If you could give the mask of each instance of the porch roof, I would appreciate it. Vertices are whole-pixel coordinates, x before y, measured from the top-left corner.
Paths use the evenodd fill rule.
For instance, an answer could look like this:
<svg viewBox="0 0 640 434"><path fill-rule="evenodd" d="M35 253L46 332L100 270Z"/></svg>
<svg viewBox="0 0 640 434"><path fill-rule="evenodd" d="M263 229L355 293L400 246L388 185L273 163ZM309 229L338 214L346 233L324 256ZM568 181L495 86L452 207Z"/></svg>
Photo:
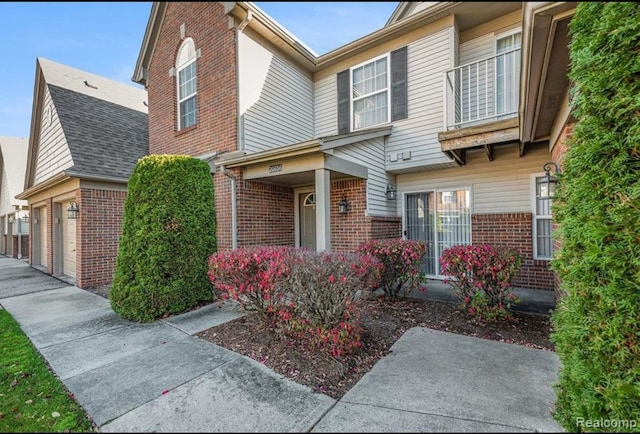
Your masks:
<svg viewBox="0 0 640 434"><path fill-rule="evenodd" d="M220 155L215 162L215 166L224 166L228 168L243 167L248 165L272 161L302 155L318 152L326 152L344 146L375 138L386 136L391 134L392 125L385 125L385 126L367 129L341 135L326 136L279 147L273 148L258 152L238 155L237 153Z"/></svg>
<svg viewBox="0 0 640 434"><path fill-rule="evenodd" d="M364 179L368 178L368 168L359 161L353 161L335 154L335 150L341 147L391 134L392 125L372 128L342 135L336 135L323 137L249 154L240 154L236 153L221 155L215 160L215 166L221 166L227 168L244 167L243 180L258 179L263 181L290 186L313 184L315 180L315 171L322 169L329 171L331 179L338 179L354 177Z"/></svg>

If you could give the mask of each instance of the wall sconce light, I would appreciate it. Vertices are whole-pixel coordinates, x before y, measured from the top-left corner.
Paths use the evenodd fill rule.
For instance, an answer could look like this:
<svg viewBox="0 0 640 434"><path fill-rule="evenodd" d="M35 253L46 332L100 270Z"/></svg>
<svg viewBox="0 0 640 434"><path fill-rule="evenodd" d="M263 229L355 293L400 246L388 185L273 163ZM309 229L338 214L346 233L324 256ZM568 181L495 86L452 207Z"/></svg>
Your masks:
<svg viewBox="0 0 640 434"><path fill-rule="evenodd" d="M37 225L39 224L39 220L38 218L34 218L34 224Z"/></svg>
<svg viewBox="0 0 640 434"><path fill-rule="evenodd" d="M70 219L77 219L78 213L79 213L79 209L77 203L73 200L70 204L69 208L67 210L69 220Z"/></svg>
<svg viewBox="0 0 640 434"><path fill-rule="evenodd" d="M386 192L386 198L389 200L395 200L397 191L395 185L394 185L390 183L387 185Z"/></svg>
<svg viewBox="0 0 640 434"><path fill-rule="evenodd" d="M556 175L561 173L557 165L553 162L549 162L543 165L543 169L547 173L537 182L540 186L540 198L552 198L554 194L556 185L558 181L556 176L552 175L550 171L553 166Z"/></svg>
<svg viewBox="0 0 640 434"><path fill-rule="evenodd" d="M338 204L338 210L339 214L348 214L349 204L345 196L344 198L344 195Z"/></svg>
<svg viewBox="0 0 640 434"><path fill-rule="evenodd" d="M11 215L10 217L9 215L8 222L9 223L14 223L15 221L15 216Z"/></svg>

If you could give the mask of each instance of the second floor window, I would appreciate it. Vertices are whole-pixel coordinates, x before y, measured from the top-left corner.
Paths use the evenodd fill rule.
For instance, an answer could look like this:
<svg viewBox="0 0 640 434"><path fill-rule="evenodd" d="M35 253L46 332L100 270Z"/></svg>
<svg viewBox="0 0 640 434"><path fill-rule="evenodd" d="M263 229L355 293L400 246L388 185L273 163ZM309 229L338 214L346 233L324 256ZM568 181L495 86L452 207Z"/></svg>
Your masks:
<svg viewBox="0 0 640 434"><path fill-rule="evenodd" d="M368 127L374 125L388 122L389 116L389 89L388 56L385 56L358 67L352 68L352 91L353 129L355 130Z"/></svg>
<svg viewBox="0 0 640 434"><path fill-rule="evenodd" d="M338 134L346 134L353 131L408 118L408 82L407 75L408 47L404 46L338 73L336 78L337 86L337 128Z"/></svg>
<svg viewBox="0 0 640 434"><path fill-rule="evenodd" d="M197 120L197 86L196 51L194 42L191 38L187 38L183 43L178 53L176 61L176 66L178 109L178 129L180 130L196 124Z"/></svg>

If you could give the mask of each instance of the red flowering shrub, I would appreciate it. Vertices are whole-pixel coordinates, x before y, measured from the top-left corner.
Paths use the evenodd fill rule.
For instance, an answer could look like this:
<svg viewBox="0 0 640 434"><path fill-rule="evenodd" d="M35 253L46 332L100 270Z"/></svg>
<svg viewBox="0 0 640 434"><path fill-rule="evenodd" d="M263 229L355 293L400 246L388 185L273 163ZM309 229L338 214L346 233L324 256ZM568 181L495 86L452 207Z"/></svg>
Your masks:
<svg viewBox="0 0 640 434"><path fill-rule="evenodd" d="M379 274L380 264L374 256L349 253L318 253L310 251L298 251L289 257L287 267L290 271L289 278L277 282L282 293L286 295L287 303L279 311L278 327L281 332L300 341L329 352L332 356L339 357L355 350L361 346L362 329L361 322L364 306L364 299Z"/></svg>
<svg viewBox="0 0 640 434"><path fill-rule="evenodd" d="M231 251L220 252L210 256L208 276L214 287L214 290L219 292L222 298L230 298L236 301L247 310L256 311L261 318L270 324L274 323L278 311L284 303L284 296L276 282L286 279L289 273L287 257L293 253L294 249L289 247L263 246L242 248Z"/></svg>
<svg viewBox="0 0 640 434"><path fill-rule="evenodd" d="M522 262L522 257L516 252L510 249L488 245L452 246L443 251L440 257L441 274L452 277L445 279L445 283L450 283L454 288L456 295L460 298L463 307L468 314L487 320L511 317L510 308L520 301L512 292L511 283L519 270Z"/></svg>
<svg viewBox="0 0 640 434"><path fill-rule="evenodd" d="M340 357L360 347L362 331L361 321L365 297L380 276L381 263L373 256L353 253L321 253L284 247L248 247L212 255L209 260L209 279L223 298L230 298L240 303L245 309L257 312L267 326L302 343L327 351L335 357Z"/></svg>
<svg viewBox="0 0 640 434"><path fill-rule="evenodd" d="M379 285L383 290L386 296L391 299L396 299L404 286L405 294L419 287L424 291L422 284L426 281L426 276L421 270L421 264L427 248L426 243L421 241L398 239L387 239L385 240L372 240L362 243L357 250L360 253L370 254L378 259L382 265L382 271Z"/></svg>

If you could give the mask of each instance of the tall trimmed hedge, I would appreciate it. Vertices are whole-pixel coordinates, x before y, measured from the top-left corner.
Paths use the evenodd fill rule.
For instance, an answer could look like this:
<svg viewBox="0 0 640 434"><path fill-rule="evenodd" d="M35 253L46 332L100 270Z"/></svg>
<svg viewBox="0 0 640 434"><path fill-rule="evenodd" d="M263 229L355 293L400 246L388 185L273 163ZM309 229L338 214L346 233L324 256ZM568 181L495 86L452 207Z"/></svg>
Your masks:
<svg viewBox="0 0 640 434"><path fill-rule="evenodd" d="M563 366L556 387L557 398L555 418L567 431L638 431L640 423L640 5L628 2L579 3L570 25L572 38L570 48L572 92L572 104L577 120L554 201L554 212L562 245L552 265L562 281L561 288L567 295L559 302L553 317L554 331L552 338Z"/></svg>
<svg viewBox="0 0 640 434"><path fill-rule="evenodd" d="M209 166L206 162L189 156L175 155L150 155L139 160L129 180L115 274L110 292L110 299L113 310L125 318L142 322L149 322L161 317L182 312L212 298L212 289L208 277L208 258L216 249L216 223L214 205L214 188Z"/></svg>

